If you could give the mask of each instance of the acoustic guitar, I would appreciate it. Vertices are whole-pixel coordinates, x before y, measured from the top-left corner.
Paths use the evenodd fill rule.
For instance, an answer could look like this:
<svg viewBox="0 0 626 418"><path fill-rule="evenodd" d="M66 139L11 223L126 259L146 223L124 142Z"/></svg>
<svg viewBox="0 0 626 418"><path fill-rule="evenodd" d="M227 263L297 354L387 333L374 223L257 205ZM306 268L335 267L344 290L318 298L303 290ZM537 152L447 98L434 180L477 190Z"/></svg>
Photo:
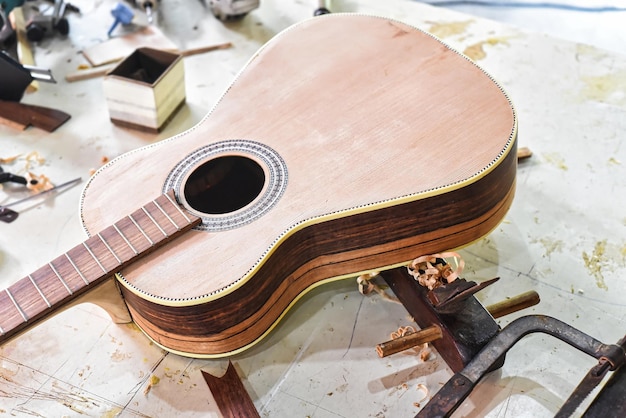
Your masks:
<svg viewBox="0 0 626 418"><path fill-rule="evenodd" d="M304 21L279 34L254 55L209 114L194 127L177 136L122 155L101 168L87 183L81 198L81 220L90 238L0 293L0 341L4 341L105 284L117 286L132 320L151 340L171 352L196 357L219 357L239 352L262 340L305 292L326 282L400 266L418 256L464 246L484 236L500 223L511 204L515 189L517 120L511 102L500 86L478 66L431 35L397 21L358 15L326 15Z"/></svg>

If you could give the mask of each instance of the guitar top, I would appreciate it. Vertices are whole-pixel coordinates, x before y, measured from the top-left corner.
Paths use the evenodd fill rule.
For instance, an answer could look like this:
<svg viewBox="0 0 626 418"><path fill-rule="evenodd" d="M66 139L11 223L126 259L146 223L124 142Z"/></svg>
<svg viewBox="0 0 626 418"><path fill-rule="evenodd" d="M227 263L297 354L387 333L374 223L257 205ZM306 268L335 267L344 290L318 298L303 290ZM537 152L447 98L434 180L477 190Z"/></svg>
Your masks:
<svg viewBox="0 0 626 418"><path fill-rule="evenodd" d="M251 59L210 113L198 125L177 136L118 157L96 173L83 192L80 215L87 231L93 235L170 189L183 209L203 221L188 233L124 269L119 277L126 301L137 324L158 343L173 351L209 356L233 352L260 339L306 290L327 280L351 276L362 272L396 266L423 254L463 246L483 236L499 223L512 201L515 182L516 116L509 99L496 82L475 64L430 35L399 22L375 17L351 15L327 15L304 21L276 36ZM185 329L177 329L174 322L186 321L189 314L198 316L195 330L192 317ZM253 336L240 337L253 324L261 324ZM209 326L199 325L210 317L216 320Z"/></svg>

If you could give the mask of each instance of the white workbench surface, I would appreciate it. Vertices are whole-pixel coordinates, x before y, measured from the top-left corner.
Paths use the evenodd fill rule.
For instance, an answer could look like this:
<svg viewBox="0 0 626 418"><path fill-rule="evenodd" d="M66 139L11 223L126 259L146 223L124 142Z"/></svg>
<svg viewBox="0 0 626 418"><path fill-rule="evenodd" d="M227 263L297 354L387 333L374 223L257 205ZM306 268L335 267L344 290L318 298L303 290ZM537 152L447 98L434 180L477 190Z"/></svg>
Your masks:
<svg viewBox="0 0 626 418"><path fill-rule="evenodd" d="M614 343L626 333L626 193L626 58L591 47L567 42L410 1L334 1L334 10L389 16L437 34L454 47L471 55L506 88L516 107L520 122L519 145L531 147L534 157L520 166L516 199L504 222L491 235L461 251L467 265L465 278L478 281L499 276L501 281L478 295L486 305L534 288L543 302L527 311L555 316L607 343ZM452 374L436 353L426 363L406 353L380 360L373 346L388 339L390 332L410 322L403 308L374 296L362 297L351 279L319 287L302 299L268 338L248 351L231 358L262 417L407 417L415 415L425 395L416 386L421 383L434 393ZM27 96L23 101L64 110L73 117L52 135L32 127L22 132L0 125L0 158L37 151L46 162L32 166L31 171L48 175L56 184L81 175L86 180L90 169L126 151L169 137L194 125L209 110L251 55L268 39L291 24L310 17L318 2L266 0L241 22L224 26L196 1L163 0L160 26L181 49L232 40L235 48L185 58L187 103L159 136L120 128L110 124L99 78L70 84L62 79L84 61L78 51L104 37L112 19L108 13L113 2L79 0L82 17L70 15L70 38L51 38L35 48L36 65L54 70L58 85L41 84L38 92ZM0 416L203 417L220 415L199 370L220 374L227 360L194 360L166 353L154 345L135 327L114 325L103 310L84 304L63 313L0 348ZM510 352L504 367L488 376L463 405L456 416L527 417L552 416L595 360L546 335L529 335ZM78 216L79 186L24 212L13 224L0 224L0 288L4 288L84 239ZM26 196L15 187L6 185L0 192L0 204ZM4 168L23 173L26 162L19 160ZM520 313L500 320L502 327ZM119 198L124 199L124 188L120 185Z"/></svg>

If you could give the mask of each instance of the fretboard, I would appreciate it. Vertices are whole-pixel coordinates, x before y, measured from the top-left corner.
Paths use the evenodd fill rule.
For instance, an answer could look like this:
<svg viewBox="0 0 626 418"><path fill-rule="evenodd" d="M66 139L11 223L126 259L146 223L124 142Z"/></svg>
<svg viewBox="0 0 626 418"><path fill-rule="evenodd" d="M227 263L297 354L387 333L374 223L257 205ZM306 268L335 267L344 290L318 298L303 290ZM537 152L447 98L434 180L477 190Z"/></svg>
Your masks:
<svg viewBox="0 0 626 418"><path fill-rule="evenodd" d="M4 290L0 291L0 343L5 341L53 313L61 307L114 275L126 266L200 223L200 219L185 211L176 203L173 191L161 196L103 230Z"/></svg>

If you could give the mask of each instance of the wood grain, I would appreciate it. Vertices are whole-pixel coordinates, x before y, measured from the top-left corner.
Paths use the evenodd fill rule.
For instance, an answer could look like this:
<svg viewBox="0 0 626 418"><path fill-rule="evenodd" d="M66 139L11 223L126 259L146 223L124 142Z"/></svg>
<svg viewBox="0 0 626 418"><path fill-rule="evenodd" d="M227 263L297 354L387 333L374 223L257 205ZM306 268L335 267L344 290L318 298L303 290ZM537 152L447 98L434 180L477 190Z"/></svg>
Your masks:
<svg viewBox="0 0 626 418"><path fill-rule="evenodd" d="M226 373L221 377L216 377L202 370L202 375L211 391L220 411L224 418L251 418L260 417L255 407L253 402L240 379L231 361L229 361Z"/></svg>

